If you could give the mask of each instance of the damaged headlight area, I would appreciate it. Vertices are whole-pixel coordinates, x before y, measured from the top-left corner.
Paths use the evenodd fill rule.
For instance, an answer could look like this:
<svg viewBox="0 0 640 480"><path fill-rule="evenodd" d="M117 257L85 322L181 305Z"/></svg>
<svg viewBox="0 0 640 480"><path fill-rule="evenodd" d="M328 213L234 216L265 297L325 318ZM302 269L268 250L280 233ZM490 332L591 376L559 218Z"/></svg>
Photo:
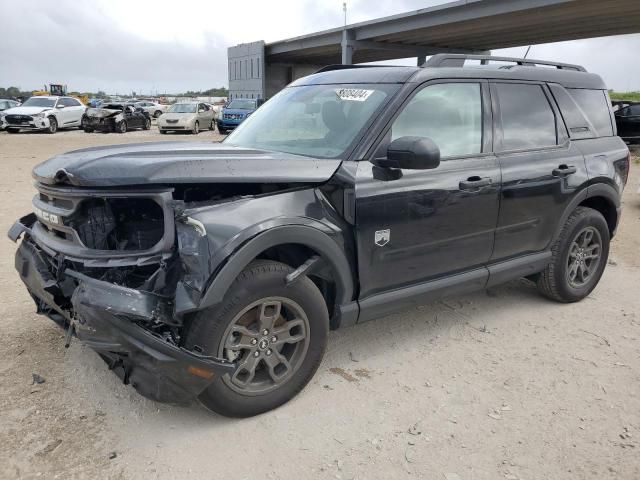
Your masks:
<svg viewBox="0 0 640 480"><path fill-rule="evenodd" d="M12 227L8 235L14 241L23 236L16 258L16 268L36 304L38 313L47 315L67 331L69 342L73 335L95 350L124 381L131 384L143 395L161 402L183 403L193 399L221 375L234 372L235 366L228 361L207 357L183 347L182 336L187 311L197 302L206 278L206 239L199 224L189 224L186 217L176 220L171 191L144 191L135 193L103 190L99 192L76 189L55 189L39 186L41 192L34 200L34 213L23 218ZM176 228L180 233L180 242L175 243ZM176 303L180 304L180 312L176 312Z"/></svg>
<svg viewBox="0 0 640 480"><path fill-rule="evenodd" d="M77 232L80 240L88 248L100 250L145 250L150 249L162 239L164 232L164 217L162 208L157 203L150 199L116 199L95 198L81 202L76 212L68 219L67 224Z"/></svg>

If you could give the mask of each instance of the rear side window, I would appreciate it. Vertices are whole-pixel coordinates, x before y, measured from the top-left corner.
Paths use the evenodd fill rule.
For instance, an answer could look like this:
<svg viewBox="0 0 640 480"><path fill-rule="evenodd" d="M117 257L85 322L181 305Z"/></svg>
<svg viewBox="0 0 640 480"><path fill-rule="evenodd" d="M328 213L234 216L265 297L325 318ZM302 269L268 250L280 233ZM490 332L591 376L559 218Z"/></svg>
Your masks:
<svg viewBox="0 0 640 480"><path fill-rule="evenodd" d="M568 91L574 99L582 111L591 123L596 131L596 136L613 136L613 129L611 121L609 106L609 102L604 91L600 90L584 89L568 89Z"/></svg>
<svg viewBox="0 0 640 480"><path fill-rule="evenodd" d="M494 87L497 94L499 104L502 129L502 144L498 151L530 149L557 145L557 133L555 116L551 106L541 86L529 84L508 84L496 83Z"/></svg>
<svg viewBox="0 0 640 480"><path fill-rule="evenodd" d="M626 116L631 116L640 115L640 105L632 105L625 109L622 114Z"/></svg>

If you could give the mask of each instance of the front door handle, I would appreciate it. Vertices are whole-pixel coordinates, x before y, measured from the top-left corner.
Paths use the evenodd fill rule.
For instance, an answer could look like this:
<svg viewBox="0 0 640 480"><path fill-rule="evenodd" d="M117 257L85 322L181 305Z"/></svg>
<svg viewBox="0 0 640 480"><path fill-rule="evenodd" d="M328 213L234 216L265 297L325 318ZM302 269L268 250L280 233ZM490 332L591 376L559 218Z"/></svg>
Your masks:
<svg viewBox="0 0 640 480"><path fill-rule="evenodd" d="M471 190L480 188L486 186L491 185L492 181L490 177L486 177L472 176L467 179L467 180L459 182L459 188L462 190Z"/></svg>
<svg viewBox="0 0 640 480"><path fill-rule="evenodd" d="M569 166L565 164L562 164L552 171L554 177L565 177L569 175L573 174L577 172L577 170L575 166Z"/></svg>

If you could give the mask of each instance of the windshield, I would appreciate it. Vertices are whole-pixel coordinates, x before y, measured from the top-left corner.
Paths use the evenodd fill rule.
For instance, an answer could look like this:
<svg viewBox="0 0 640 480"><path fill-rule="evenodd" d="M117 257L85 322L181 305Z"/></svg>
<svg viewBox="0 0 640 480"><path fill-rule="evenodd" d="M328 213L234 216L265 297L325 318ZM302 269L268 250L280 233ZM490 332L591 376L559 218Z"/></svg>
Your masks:
<svg viewBox="0 0 640 480"><path fill-rule="evenodd" d="M43 97L32 97L25 101L22 106L37 107L51 107L51 108L55 106L56 100Z"/></svg>
<svg viewBox="0 0 640 480"><path fill-rule="evenodd" d="M368 121L400 87L393 84L378 84L374 85L313 85L287 88L268 101L239 126L224 142L241 147L278 151L321 158L341 158L356 140Z"/></svg>
<svg viewBox="0 0 640 480"><path fill-rule="evenodd" d="M256 109L256 105L255 101L249 100L234 100L225 108L232 109L252 110Z"/></svg>
<svg viewBox="0 0 640 480"><path fill-rule="evenodd" d="M175 113L195 113L197 105L195 104L183 103L181 104L175 104L173 105L169 108L168 112Z"/></svg>

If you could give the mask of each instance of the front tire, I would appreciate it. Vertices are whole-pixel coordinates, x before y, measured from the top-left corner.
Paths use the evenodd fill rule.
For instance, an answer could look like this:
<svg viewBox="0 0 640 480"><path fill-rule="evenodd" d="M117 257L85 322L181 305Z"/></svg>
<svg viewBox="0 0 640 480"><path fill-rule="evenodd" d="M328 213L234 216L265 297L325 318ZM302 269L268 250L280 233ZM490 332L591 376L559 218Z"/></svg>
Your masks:
<svg viewBox="0 0 640 480"><path fill-rule="evenodd" d="M199 123L197 120L194 124L192 131L193 136L194 135L197 135L199 132Z"/></svg>
<svg viewBox="0 0 640 480"><path fill-rule="evenodd" d="M151 122L150 118L145 118L144 124L143 127L144 130L150 130L151 126Z"/></svg>
<svg viewBox="0 0 640 480"><path fill-rule="evenodd" d="M281 262L259 260L253 262L238 276L219 305L197 313L190 323L184 345L189 349L236 362L238 366L236 372L216 379L198 398L205 407L222 415L233 417L248 417L274 409L294 397L310 380L319 366L325 351L329 326L328 310L318 287L305 275L289 286L285 285L285 277L294 270Z"/></svg>
<svg viewBox="0 0 640 480"><path fill-rule="evenodd" d="M601 213L593 209L579 206L568 218L557 240L552 248L552 261L538 277L537 284L539 291L548 298L565 303L577 302L591 293L598 283L606 266L609 252L610 236L607 223Z"/></svg>
<svg viewBox="0 0 640 480"><path fill-rule="evenodd" d="M58 128L58 123L56 118L52 116L51 116L49 117L48 118L49 122L49 126L47 130L45 131L50 134L54 134L57 132Z"/></svg>
<svg viewBox="0 0 640 480"><path fill-rule="evenodd" d="M7 128L6 131L10 134L16 134L20 132L20 130L19 129L11 128Z"/></svg>
<svg viewBox="0 0 640 480"><path fill-rule="evenodd" d="M126 121L123 120L116 125L116 129L117 133L121 133L122 134L127 132L127 125Z"/></svg>

